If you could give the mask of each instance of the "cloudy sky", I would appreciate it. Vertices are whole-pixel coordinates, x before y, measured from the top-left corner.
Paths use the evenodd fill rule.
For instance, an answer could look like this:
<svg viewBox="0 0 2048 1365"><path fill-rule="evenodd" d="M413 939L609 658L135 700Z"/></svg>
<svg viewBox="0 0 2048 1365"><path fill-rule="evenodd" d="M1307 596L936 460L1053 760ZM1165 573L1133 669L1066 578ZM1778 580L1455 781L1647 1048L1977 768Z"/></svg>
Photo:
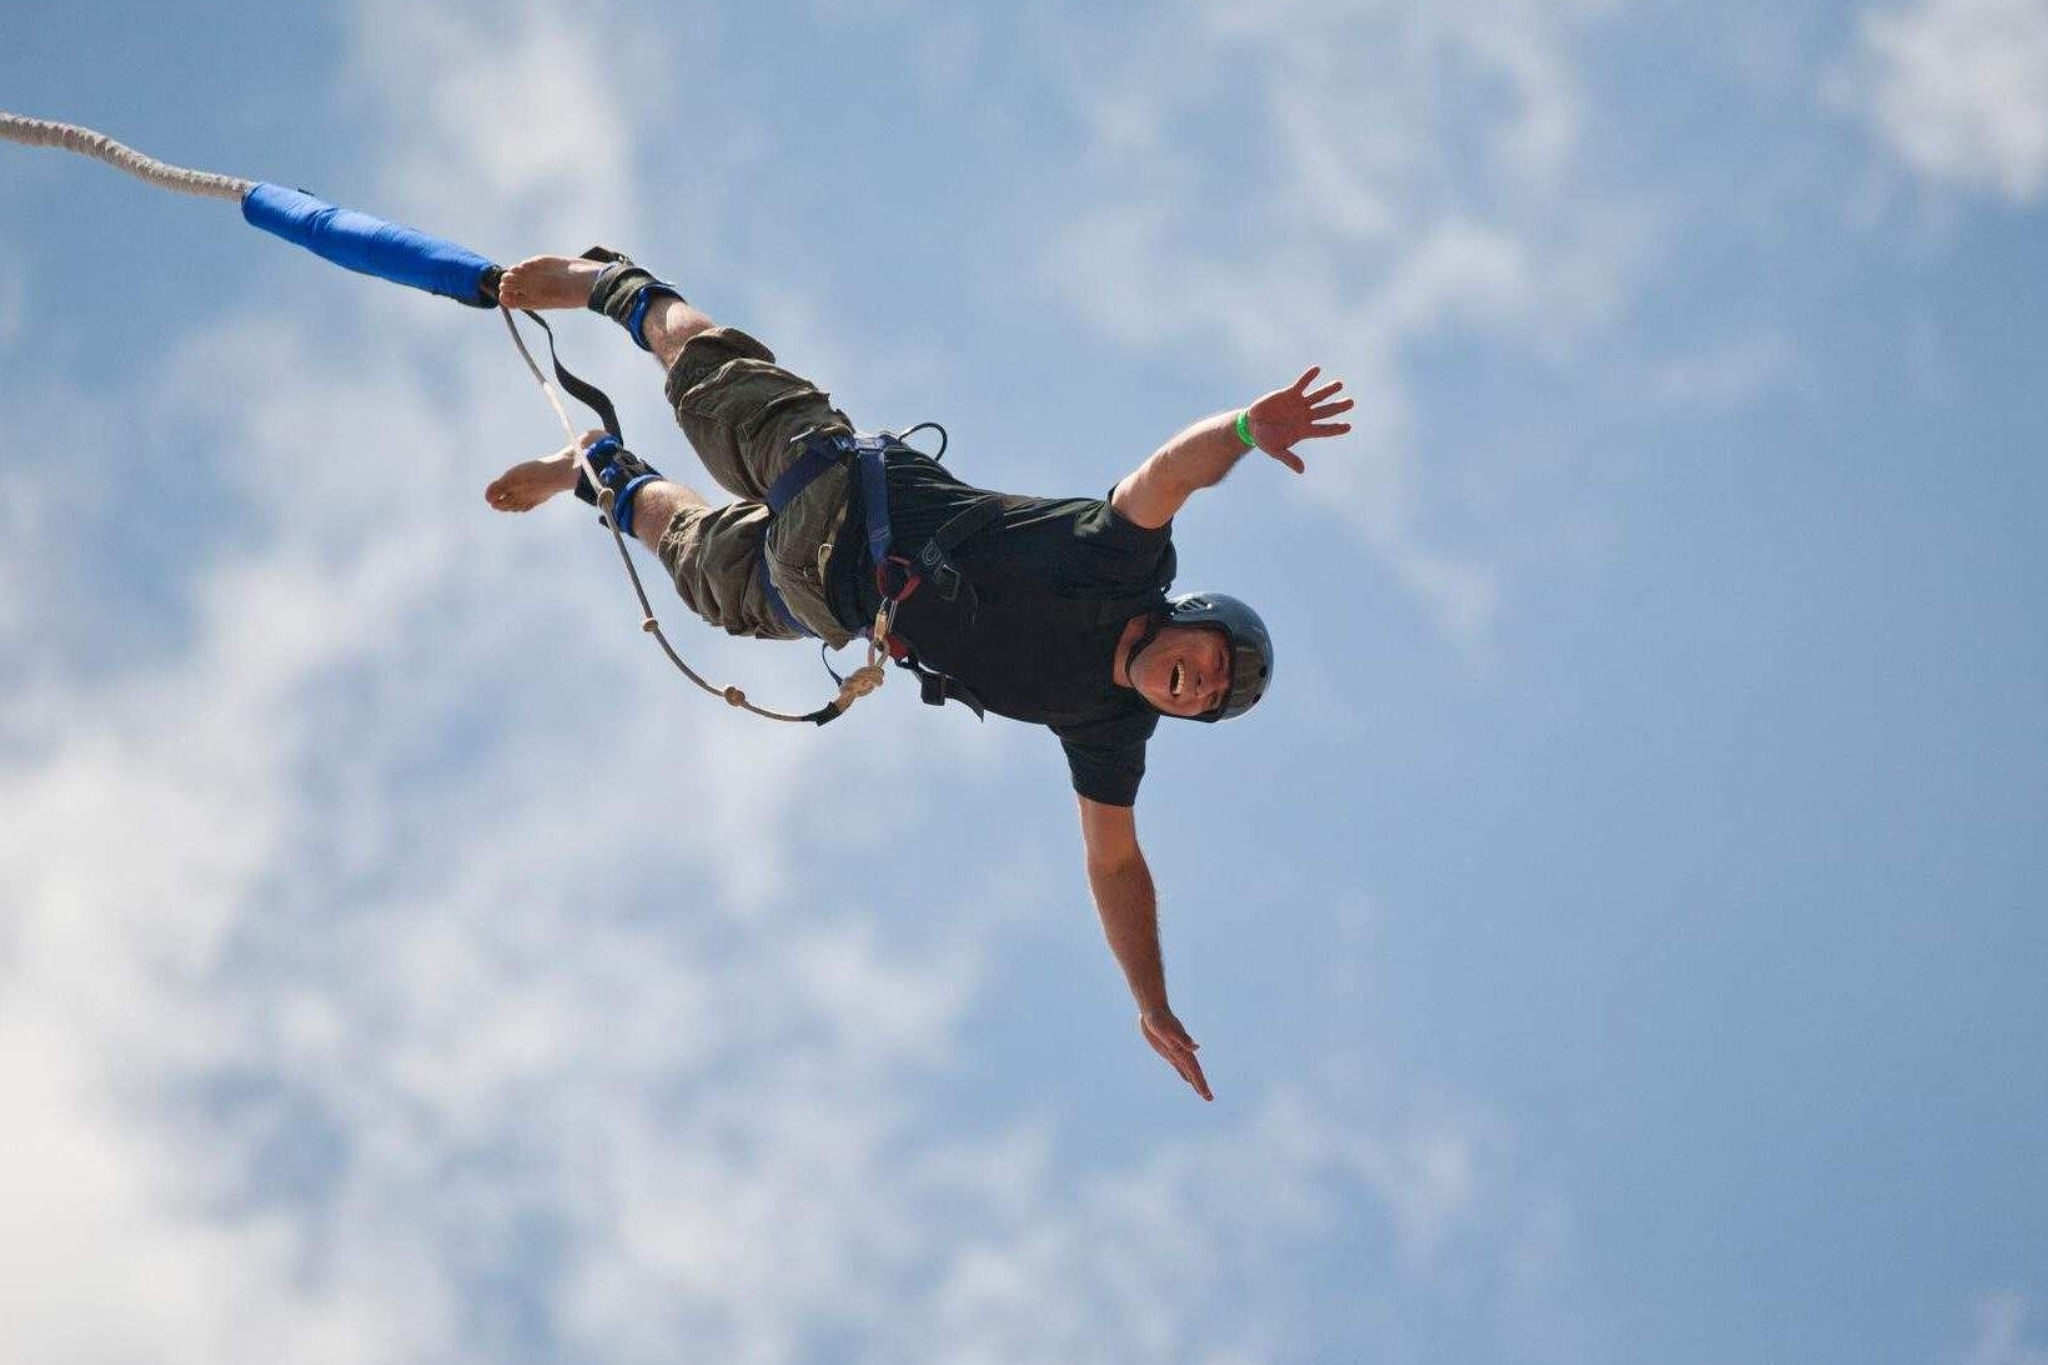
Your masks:
<svg viewBox="0 0 2048 1365"><path fill-rule="evenodd" d="M2048 1363L2048 611L2048 396L2048 0L1682 4L1659 0L1190 0L1182 5L355 0L319 6L7 3L0 108L88 124L172 161L293 185L452 236L499 260L608 242L658 266L714 315L760 334L870 427L943 419L964 476L1012 492L1099 493L1181 425L1325 365L1357 393L1356 434L1312 449L1309 476L1249 464L1177 523L1184 586L1223 586L1263 604L1281 642L1277 690L1251 720L1161 733L1138 815L1161 891L1171 984L1218 1094L1202 1106L1143 1045L1089 905L1062 758L1042 732L923 709L900 681L823 733L767 727L688 692L641 636L610 548L578 505L507 519L479 497L499 467L557 444L555 422L492 317L348 275L242 227L230 206L162 194L81 159L0 148L0 1365L722 1361L751 1365L1323 1365L1331 1361ZM645 359L596 318L567 318L569 355L619 395L633 444L677 474L691 467ZM813 707L829 688L811 650L732 641L664 611L685 654L769 704Z"/></svg>

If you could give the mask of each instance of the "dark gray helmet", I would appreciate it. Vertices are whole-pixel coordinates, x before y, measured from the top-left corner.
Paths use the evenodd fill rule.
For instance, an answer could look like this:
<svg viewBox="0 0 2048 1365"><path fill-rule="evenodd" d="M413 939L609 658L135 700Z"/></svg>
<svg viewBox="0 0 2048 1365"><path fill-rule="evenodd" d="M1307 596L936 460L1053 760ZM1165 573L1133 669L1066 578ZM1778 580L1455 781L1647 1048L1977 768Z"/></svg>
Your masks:
<svg viewBox="0 0 2048 1365"><path fill-rule="evenodd" d="M1271 637L1262 619L1250 606L1236 598L1220 593L1187 593L1167 599L1165 625L1208 626L1223 631L1231 659L1230 685L1223 706L1195 718L1209 723L1235 717L1251 709L1267 691L1273 673L1274 655Z"/></svg>

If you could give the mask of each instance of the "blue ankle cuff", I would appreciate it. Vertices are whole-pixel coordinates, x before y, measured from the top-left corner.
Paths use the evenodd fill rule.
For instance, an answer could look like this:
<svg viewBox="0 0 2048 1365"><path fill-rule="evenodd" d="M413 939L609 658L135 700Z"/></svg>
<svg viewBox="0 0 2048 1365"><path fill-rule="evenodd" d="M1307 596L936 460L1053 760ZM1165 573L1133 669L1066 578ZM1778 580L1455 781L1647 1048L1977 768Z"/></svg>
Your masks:
<svg viewBox="0 0 2048 1365"><path fill-rule="evenodd" d="M657 294L663 294L681 300L682 296L677 288L668 282L654 279L641 286L635 293L632 305L624 326L632 340L644 351L651 351L651 347L644 338L643 329L646 312L653 297Z"/></svg>
<svg viewBox="0 0 2048 1365"><path fill-rule="evenodd" d="M622 535L634 536L633 513L636 496L643 486L658 480L661 476L651 472L632 479L616 494L613 506L613 517Z"/></svg>

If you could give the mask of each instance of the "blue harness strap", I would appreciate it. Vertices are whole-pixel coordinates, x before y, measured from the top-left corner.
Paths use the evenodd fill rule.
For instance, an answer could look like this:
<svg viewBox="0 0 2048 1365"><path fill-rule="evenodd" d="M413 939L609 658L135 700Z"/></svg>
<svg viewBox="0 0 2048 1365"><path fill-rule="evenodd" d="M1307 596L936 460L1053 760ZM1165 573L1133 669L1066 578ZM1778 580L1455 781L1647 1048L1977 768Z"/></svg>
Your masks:
<svg viewBox="0 0 2048 1365"><path fill-rule="evenodd" d="M891 545L885 455L897 439L888 435L859 436L841 431L813 432L797 437L804 444L800 454L770 487L764 500L772 517L780 514L785 507L828 470L851 459L855 462L862 482L868 548L874 564L886 562ZM774 581L766 555L761 558L760 577L765 596L781 621L804 636L816 639L816 634L795 617Z"/></svg>
<svg viewBox="0 0 2048 1365"><path fill-rule="evenodd" d="M804 442L803 450L768 490L764 500L772 516L777 515L806 488L844 458L841 439L837 434L823 436L808 432L797 438Z"/></svg>
<svg viewBox="0 0 2048 1365"><path fill-rule="evenodd" d="M779 620L791 629L808 638L817 638L816 634L800 621L788 606L773 578L765 553L760 560L759 577L764 594Z"/></svg>
<svg viewBox="0 0 2048 1365"><path fill-rule="evenodd" d="M855 443L867 523L867 545L872 563L878 566L888 561L892 542L888 496L885 454L891 439L869 437Z"/></svg>

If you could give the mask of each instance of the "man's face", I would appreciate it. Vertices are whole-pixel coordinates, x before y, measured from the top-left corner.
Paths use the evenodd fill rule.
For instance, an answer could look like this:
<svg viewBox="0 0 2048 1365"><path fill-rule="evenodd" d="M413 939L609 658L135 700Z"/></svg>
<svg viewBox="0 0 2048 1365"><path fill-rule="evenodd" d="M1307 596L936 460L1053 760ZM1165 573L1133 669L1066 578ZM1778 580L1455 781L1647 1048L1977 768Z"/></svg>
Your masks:
<svg viewBox="0 0 2048 1365"><path fill-rule="evenodd" d="M1206 626L1167 626L1129 665L1130 680L1146 701L1161 713L1181 717L1196 717L1221 706L1229 690L1231 660L1224 633Z"/></svg>

